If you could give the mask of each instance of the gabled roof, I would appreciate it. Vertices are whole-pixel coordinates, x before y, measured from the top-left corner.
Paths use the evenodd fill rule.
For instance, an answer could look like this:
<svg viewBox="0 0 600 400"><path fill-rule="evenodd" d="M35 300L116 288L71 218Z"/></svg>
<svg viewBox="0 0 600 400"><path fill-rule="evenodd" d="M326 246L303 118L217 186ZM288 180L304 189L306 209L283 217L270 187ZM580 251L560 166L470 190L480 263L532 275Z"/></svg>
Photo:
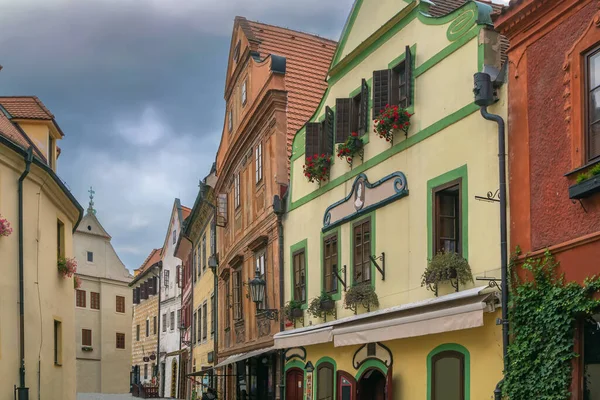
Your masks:
<svg viewBox="0 0 600 400"><path fill-rule="evenodd" d="M160 255L161 249L153 249L143 263L139 268L134 271L138 274L139 274L151 267L159 261L160 261Z"/></svg>
<svg viewBox="0 0 600 400"><path fill-rule="evenodd" d="M18 119L44 120L51 121L55 126L57 131L63 136L65 136L56 122L53 115L37 96L0 96L0 104L13 118Z"/></svg>
<svg viewBox="0 0 600 400"><path fill-rule="evenodd" d="M96 216L93 212L86 212L86 213L76 231L80 233L104 237L111 240L111 237L101 224ZM92 228L88 230L88 224ZM96 225L96 230L93 225Z"/></svg>
<svg viewBox="0 0 600 400"><path fill-rule="evenodd" d="M238 25L250 43L250 50L254 52L254 57L263 60L272 54L286 58L285 84L288 95L287 134L287 141L288 157L291 153L291 147L294 135L312 115L319 103L327 87L326 78L329 66L337 45L335 41L311 34L290 29L248 20L239 16L235 18L234 35Z"/></svg>
<svg viewBox="0 0 600 400"><path fill-rule="evenodd" d="M177 232L177 237L179 237L183 227L184 222L190 214L192 210L185 206L181 205L181 202L179 198L175 198L174 203L172 208L172 212L169 220L168 227L163 245L163 246L160 250L160 256L162 256L167 247L167 243L171 237L171 231L172 221L174 220L174 216L177 215L179 222L179 232Z"/></svg>
<svg viewBox="0 0 600 400"><path fill-rule="evenodd" d="M473 0L432 0L432 4L433 3L429 9L429 13L431 16L438 17L446 15L459 8L466 3ZM503 7L501 4L494 3L488 0L477 0L478 2L490 5L492 8L494 13L500 12Z"/></svg>
<svg viewBox="0 0 600 400"><path fill-rule="evenodd" d="M187 207L182 205L181 207L182 211L182 216L184 221L188 218L191 213L192 210L191 209Z"/></svg>

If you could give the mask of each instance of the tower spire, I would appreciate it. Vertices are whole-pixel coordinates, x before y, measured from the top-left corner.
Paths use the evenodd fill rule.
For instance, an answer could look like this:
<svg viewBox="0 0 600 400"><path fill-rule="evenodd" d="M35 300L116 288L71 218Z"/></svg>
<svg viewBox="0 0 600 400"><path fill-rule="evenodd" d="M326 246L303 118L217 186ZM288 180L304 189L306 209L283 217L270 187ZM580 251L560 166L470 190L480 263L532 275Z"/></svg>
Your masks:
<svg viewBox="0 0 600 400"><path fill-rule="evenodd" d="M92 187L91 185L90 188L88 191L90 200L89 201L89 205L87 211L87 213L96 215L96 211L94 208L94 200L93 202L95 192Z"/></svg>

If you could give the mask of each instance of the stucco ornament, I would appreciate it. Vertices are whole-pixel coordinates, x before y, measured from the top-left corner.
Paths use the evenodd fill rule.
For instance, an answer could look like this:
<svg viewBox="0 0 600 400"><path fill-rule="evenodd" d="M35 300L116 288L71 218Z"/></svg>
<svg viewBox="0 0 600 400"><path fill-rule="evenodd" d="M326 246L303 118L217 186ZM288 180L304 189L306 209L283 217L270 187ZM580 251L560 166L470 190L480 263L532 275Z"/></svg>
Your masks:
<svg viewBox="0 0 600 400"><path fill-rule="evenodd" d="M0 236L10 236L13 230L12 229L9 221L5 218L0 215Z"/></svg>

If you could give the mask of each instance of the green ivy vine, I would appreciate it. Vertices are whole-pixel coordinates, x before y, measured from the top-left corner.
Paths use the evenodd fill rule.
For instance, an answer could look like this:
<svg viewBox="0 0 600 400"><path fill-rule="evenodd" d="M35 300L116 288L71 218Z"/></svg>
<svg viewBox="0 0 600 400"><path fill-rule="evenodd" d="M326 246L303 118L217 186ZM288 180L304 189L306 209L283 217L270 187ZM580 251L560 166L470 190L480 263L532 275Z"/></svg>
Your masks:
<svg viewBox="0 0 600 400"><path fill-rule="evenodd" d="M574 338L576 319L591 316L600 306L600 300L592 299L592 294L600 290L600 280L596 277L586 279L583 285L573 282L566 283L563 275L557 271L558 263L548 250L543 257L533 258L526 258L521 267L528 279L520 280L514 267L514 257L511 263L511 291L509 305L509 317L511 332L511 342L508 348L509 368L504 380L503 389L504 396L512 400L570 400L570 388L572 372L572 360L579 356L574 350ZM521 252L517 248L517 256Z"/></svg>

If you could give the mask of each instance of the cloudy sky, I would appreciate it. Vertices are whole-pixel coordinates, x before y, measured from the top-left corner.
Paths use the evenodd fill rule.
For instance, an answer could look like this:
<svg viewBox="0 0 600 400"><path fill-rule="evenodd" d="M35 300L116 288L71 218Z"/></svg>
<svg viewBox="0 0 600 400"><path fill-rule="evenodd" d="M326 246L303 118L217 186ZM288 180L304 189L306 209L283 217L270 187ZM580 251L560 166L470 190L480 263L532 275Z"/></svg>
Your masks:
<svg viewBox="0 0 600 400"><path fill-rule="evenodd" d="M59 174L85 208L88 202L88 187L93 184L98 218L113 237L113 245L128 268L132 270L140 265L152 248L162 246L174 198L179 197L184 205L192 206L198 189L198 181L207 174L215 156L224 119L224 77L233 19L237 15L260 21L315 33L337 40L353 0L297 0L292 2L271 0L0 0L0 58L0 91L2 95L37 95L55 115L66 136L59 144L63 151L59 160Z"/></svg>
<svg viewBox="0 0 600 400"><path fill-rule="evenodd" d="M352 4L352 0L65 0L0 0L0 63L4 68L0 73L0 95L37 95L55 115L66 136L59 144L63 151L59 161L59 174L85 208L88 202L88 187L95 187L97 216L113 238L113 245L128 268L132 270L141 264L152 248L162 246L174 198L179 197L184 205L192 207L197 191L197 182L207 174L215 156L224 119L224 78L233 19L237 15L268 23L319 34L337 41Z"/></svg>

